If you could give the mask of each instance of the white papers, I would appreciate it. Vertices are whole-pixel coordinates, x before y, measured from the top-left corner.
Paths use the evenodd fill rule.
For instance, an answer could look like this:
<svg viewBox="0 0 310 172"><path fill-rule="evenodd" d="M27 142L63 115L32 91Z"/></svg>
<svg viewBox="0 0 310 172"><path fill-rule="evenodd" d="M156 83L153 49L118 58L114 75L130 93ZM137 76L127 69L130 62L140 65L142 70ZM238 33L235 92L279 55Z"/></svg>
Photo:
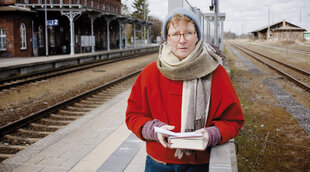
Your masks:
<svg viewBox="0 0 310 172"><path fill-rule="evenodd" d="M155 131L155 132L165 134L170 136L181 137L187 137L198 136L202 136L202 134L201 133L189 132L185 132L177 133L164 129L156 127L154 127Z"/></svg>

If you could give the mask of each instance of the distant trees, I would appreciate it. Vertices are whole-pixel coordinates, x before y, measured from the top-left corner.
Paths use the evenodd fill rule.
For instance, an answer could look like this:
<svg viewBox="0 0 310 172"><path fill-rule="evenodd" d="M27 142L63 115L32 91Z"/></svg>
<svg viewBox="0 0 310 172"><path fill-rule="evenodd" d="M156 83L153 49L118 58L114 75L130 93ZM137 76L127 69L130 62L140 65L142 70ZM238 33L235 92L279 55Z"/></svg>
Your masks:
<svg viewBox="0 0 310 172"><path fill-rule="evenodd" d="M130 15L134 18L143 19L141 20L146 20L148 19L148 15L150 11L148 8L148 4L145 3L146 0L134 0L133 4L132 5L132 6L134 9L133 13ZM137 32L141 31L141 25L137 25L136 30ZM146 36L146 28L143 29L144 37L145 38ZM141 39L142 33L140 34L138 34L137 37L139 39Z"/></svg>
<svg viewBox="0 0 310 172"><path fill-rule="evenodd" d="M131 15L132 17L141 19L146 20L147 20L148 16L148 15L150 11L148 7L148 6L147 2L145 5L145 1L147 0L134 0L132 7L133 7L135 11L134 10L132 14Z"/></svg>
<svg viewBox="0 0 310 172"><path fill-rule="evenodd" d="M236 33L230 32L231 31L227 32L224 32L224 39L236 39L237 37Z"/></svg>
<svg viewBox="0 0 310 172"><path fill-rule="evenodd" d="M149 9L149 5L146 3L145 5L146 0L134 0L132 4L132 6L134 10L130 15L130 13L127 6L124 4L122 4L122 14L125 15L129 15L135 18L143 20L148 20L146 21L152 22L151 30L150 35L150 41L154 42L156 39L156 37L161 35L161 31L162 21L157 17L153 16L149 16L150 11ZM130 41L130 37L133 37L133 27L132 25L128 25L126 26L126 30L128 37L128 41ZM141 31L141 26L142 25L138 24L136 26L136 39L141 39L141 35L143 34L139 34ZM148 38L147 37L146 33L147 35L146 27L143 32L144 32L144 39Z"/></svg>
<svg viewBox="0 0 310 172"><path fill-rule="evenodd" d="M161 36L162 22L159 18L154 16L150 16L150 20L153 24L151 28L151 33L150 38L152 42L155 42L156 41L156 37L159 36Z"/></svg>
<svg viewBox="0 0 310 172"><path fill-rule="evenodd" d="M224 39L227 39L225 40L230 39L253 39L253 35L250 33L249 33L238 35L235 33L228 31L230 32L224 32Z"/></svg>

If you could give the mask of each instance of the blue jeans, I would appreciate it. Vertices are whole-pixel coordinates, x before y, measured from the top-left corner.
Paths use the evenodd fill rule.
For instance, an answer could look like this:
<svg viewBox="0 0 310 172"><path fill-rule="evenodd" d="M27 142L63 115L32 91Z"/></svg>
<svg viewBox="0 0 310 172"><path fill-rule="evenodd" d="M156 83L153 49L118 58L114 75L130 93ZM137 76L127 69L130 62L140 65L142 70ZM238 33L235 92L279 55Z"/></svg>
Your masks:
<svg viewBox="0 0 310 172"><path fill-rule="evenodd" d="M159 163L154 160L149 156L147 154L145 168L145 172L208 172L209 164L194 165L188 164L167 164L165 165L161 163Z"/></svg>

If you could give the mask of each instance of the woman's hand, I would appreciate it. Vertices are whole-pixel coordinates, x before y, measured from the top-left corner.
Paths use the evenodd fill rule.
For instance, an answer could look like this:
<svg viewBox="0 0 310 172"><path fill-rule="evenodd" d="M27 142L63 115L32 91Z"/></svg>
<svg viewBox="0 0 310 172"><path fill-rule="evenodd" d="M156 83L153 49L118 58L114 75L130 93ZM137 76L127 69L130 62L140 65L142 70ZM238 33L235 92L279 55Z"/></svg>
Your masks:
<svg viewBox="0 0 310 172"><path fill-rule="evenodd" d="M157 134L157 138L159 142L160 142L163 147L167 148L169 146L167 142L167 137L168 139L169 135L158 133ZM165 125L161 127L160 128L168 130L172 130L176 127L175 126Z"/></svg>
<svg viewBox="0 0 310 172"><path fill-rule="evenodd" d="M199 133L203 134L203 139L206 144L205 145L204 149L206 149L207 145L208 145L209 139L209 137L210 139L209 134L205 128L201 128L201 129L195 131L195 133Z"/></svg>

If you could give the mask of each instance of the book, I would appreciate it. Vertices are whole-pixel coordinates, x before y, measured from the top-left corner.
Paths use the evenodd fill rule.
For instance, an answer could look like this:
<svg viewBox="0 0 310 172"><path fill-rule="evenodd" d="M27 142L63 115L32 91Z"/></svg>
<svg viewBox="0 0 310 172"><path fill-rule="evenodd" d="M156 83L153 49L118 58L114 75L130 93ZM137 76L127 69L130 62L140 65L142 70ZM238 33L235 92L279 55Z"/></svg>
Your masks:
<svg viewBox="0 0 310 172"><path fill-rule="evenodd" d="M183 132L177 133L167 130L161 128L155 127L155 132L164 134L168 135L168 143L170 148L176 149L180 149L199 150L205 150L205 148L207 144L205 140L204 141L203 136L201 133L189 132Z"/></svg>
<svg viewBox="0 0 310 172"><path fill-rule="evenodd" d="M204 140L202 136L183 137L181 137L169 136L168 141L170 148L179 149L183 149L198 150L202 151L205 150L207 144L205 140Z"/></svg>

